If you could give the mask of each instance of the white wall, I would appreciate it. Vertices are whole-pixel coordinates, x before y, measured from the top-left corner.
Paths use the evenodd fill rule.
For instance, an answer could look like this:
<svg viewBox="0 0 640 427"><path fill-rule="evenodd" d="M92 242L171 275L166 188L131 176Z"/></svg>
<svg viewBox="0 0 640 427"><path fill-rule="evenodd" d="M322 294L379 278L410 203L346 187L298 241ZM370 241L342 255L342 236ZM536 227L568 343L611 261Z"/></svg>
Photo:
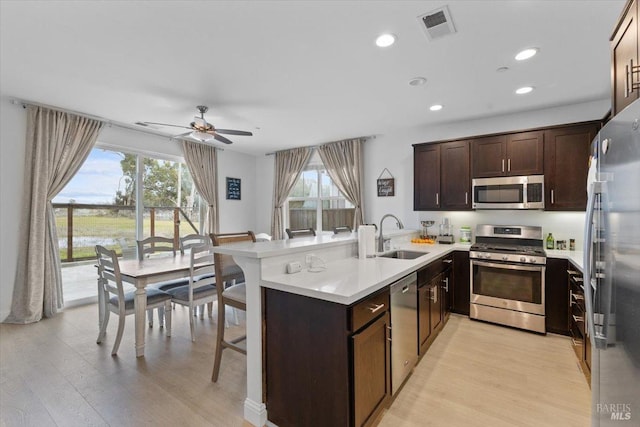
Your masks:
<svg viewBox="0 0 640 427"><path fill-rule="evenodd" d="M16 248L18 244L19 226L21 215L21 199L24 167L25 147L26 112L21 106L11 104L7 98L3 97L0 100L0 201L0 263L0 319L6 318L9 313L18 256Z"/></svg>
<svg viewBox="0 0 640 427"><path fill-rule="evenodd" d="M256 200L256 233L264 232L271 235L271 225L272 205L275 158L272 154L267 156L260 156L256 158L256 191L257 195Z"/></svg>
<svg viewBox="0 0 640 427"><path fill-rule="evenodd" d="M219 197L220 232L233 232L249 230L256 230L256 158L250 155L238 153L225 148L225 150L218 153L218 177L219 183L218 187ZM241 200L226 200L226 177L238 178L241 178Z"/></svg>
<svg viewBox="0 0 640 427"><path fill-rule="evenodd" d="M0 102L0 198L0 269L0 319L4 319L9 314L17 264L18 227L21 216L21 202L25 150L26 110L19 105L14 105L9 102L9 98L1 97ZM219 170L220 226L222 231L256 230L256 212L258 212L256 201L257 188L256 183L256 157L235 152L225 147L223 151L219 152L218 163ZM100 146L148 155L154 155L174 160L182 160L182 153L178 143L167 138L108 125L100 134L97 142ZM240 201L226 200L226 176L242 179L242 195Z"/></svg>

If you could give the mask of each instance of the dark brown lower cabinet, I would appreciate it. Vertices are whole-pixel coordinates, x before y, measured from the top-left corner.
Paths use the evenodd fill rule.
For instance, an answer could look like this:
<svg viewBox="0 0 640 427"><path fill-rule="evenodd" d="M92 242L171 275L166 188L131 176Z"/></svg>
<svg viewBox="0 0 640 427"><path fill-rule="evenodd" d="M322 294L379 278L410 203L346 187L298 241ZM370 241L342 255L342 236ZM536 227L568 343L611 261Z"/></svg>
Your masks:
<svg viewBox="0 0 640 427"><path fill-rule="evenodd" d="M470 268L469 251L455 251L453 258L453 285L451 287L453 293L452 298L452 306L451 311L458 314L469 315L470 307Z"/></svg>
<svg viewBox="0 0 640 427"><path fill-rule="evenodd" d="M355 420L355 426L364 426L375 411L384 404L388 396L388 388L389 380L385 374L389 360L387 327L390 325L389 314L385 314L371 324L352 336L353 360L353 380Z"/></svg>
<svg viewBox="0 0 640 427"><path fill-rule="evenodd" d="M390 355L390 343L388 339L389 315L389 293L388 288L350 306L269 289L263 291L264 315L265 399L270 421L281 427L294 426L366 426L372 424L387 406L391 396ZM377 309L382 303L384 308Z"/></svg>
<svg viewBox="0 0 640 427"><path fill-rule="evenodd" d="M569 335L569 295L567 277L568 261L565 259L547 258L545 278L545 324L547 332L555 333L565 335Z"/></svg>

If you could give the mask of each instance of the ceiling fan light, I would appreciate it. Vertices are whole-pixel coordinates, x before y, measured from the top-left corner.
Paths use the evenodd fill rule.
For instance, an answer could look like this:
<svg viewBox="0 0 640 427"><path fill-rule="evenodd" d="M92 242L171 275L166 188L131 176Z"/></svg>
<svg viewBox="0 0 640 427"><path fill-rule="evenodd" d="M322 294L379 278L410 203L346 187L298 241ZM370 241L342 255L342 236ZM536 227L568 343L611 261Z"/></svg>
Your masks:
<svg viewBox="0 0 640 427"><path fill-rule="evenodd" d="M201 141L202 142L209 142L215 139L214 135L205 132L195 131L194 131L189 135L193 138Z"/></svg>

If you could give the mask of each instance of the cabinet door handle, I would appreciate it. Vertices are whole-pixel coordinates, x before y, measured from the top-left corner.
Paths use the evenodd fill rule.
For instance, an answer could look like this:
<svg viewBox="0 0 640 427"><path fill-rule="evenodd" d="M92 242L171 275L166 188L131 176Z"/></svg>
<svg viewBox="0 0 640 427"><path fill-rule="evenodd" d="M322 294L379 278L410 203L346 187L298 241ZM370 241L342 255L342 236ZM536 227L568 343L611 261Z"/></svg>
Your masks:
<svg viewBox="0 0 640 427"><path fill-rule="evenodd" d="M555 190L551 189L551 204L554 204L554 191Z"/></svg>
<svg viewBox="0 0 640 427"><path fill-rule="evenodd" d="M505 162L503 158L502 161L502 172L505 172Z"/></svg>
<svg viewBox="0 0 640 427"><path fill-rule="evenodd" d="M465 205L469 204L468 203L468 192L465 192Z"/></svg>
<svg viewBox="0 0 640 427"><path fill-rule="evenodd" d="M385 307L385 304L384 303L377 305L373 305L369 307L366 308L371 311L369 312L374 313L380 310Z"/></svg>
<svg viewBox="0 0 640 427"><path fill-rule="evenodd" d="M629 76L630 74L629 69L629 65L625 65L625 70L624 89L624 96L626 99L629 95Z"/></svg>
<svg viewBox="0 0 640 427"><path fill-rule="evenodd" d="M449 292L449 280L448 278L444 278L443 280L444 286L441 286L446 290L444 291Z"/></svg>
<svg viewBox="0 0 640 427"><path fill-rule="evenodd" d="M584 322L584 318L583 317L579 317L575 315L572 315L573 319L576 323L583 322Z"/></svg>
<svg viewBox="0 0 640 427"><path fill-rule="evenodd" d="M439 193L436 193L436 204L438 207L439 203Z"/></svg>
<svg viewBox="0 0 640 427"><path fill-rule="evenodd" d="M507 171L510 172L511 168L511 162L509 157L508 162L508 167Z"/></svg>
<svg viewBox="0 0 640 427"><path fill-rule="evenodd" d="M576 340L573 338L571 338L572 344L572 345L577 347L578 346L582 346L582 340Z"/></svg>
<svg viewBox="0 0 640 427"><path fill-rule="evenodd" d="M446 259L442 261L444 262L442 263L450 264L454 261L450 259Z"/></svg>
<svg viewBox="0 0 640 427"><path fill-rule="evenodd" d="M432 293L431 301L434 301L432 302L437 303L438 302L437 297L437 286L435 286L431 288L431 295Z"/></svg>

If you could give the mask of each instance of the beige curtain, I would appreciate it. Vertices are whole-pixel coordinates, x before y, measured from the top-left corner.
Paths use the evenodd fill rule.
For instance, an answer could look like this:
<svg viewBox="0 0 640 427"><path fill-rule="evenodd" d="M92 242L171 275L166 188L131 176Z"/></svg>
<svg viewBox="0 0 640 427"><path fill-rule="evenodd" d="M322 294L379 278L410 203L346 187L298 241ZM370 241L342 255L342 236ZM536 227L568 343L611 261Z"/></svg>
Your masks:
<svg viewBox="0 0 640 427"><path fill-rule="evenodd" d="M215 147L184 140L182 142L182 148L185 160L193 179L196 188L201 196L206 202L208 207L206 216L205 229L200 232L204 235L211 233L218 233L219 229L217 169L217 155Z"/></svg>
<svg viewBox="0 0 640 427"><path fill-rule="evenodd" d="M22 238L18 247L19 255L12 302L11 312L5 322L14 323L30 323L38 321L43 317L53 317L63 306L61 268L55 218L51 201L75 174L87 158L103 126L102 122L37 106L27 106L26 156L24 180L23 213L20 231Z"/></svg>
<svg viewBox="0 0 640 427"><path fill-rule="evenodd" d="M271 228L272 240L280 240L284 239L283 207L285 202L301 173L303 168L308 162L312 153L312 148L308 147L302 147L289 150L277 152L275 156L274 186L273 197L273 210Z"/></svg>
<svg viewBox="0 0 640 427"><path fill-rule="evenodd" d="M338 188L351 203L355 206L354 221L352 226L355 231L364 221L363 198L363 178L362 139L350 139L322 145L318 147L319 154L327 171L331 178Z"/></svg>

